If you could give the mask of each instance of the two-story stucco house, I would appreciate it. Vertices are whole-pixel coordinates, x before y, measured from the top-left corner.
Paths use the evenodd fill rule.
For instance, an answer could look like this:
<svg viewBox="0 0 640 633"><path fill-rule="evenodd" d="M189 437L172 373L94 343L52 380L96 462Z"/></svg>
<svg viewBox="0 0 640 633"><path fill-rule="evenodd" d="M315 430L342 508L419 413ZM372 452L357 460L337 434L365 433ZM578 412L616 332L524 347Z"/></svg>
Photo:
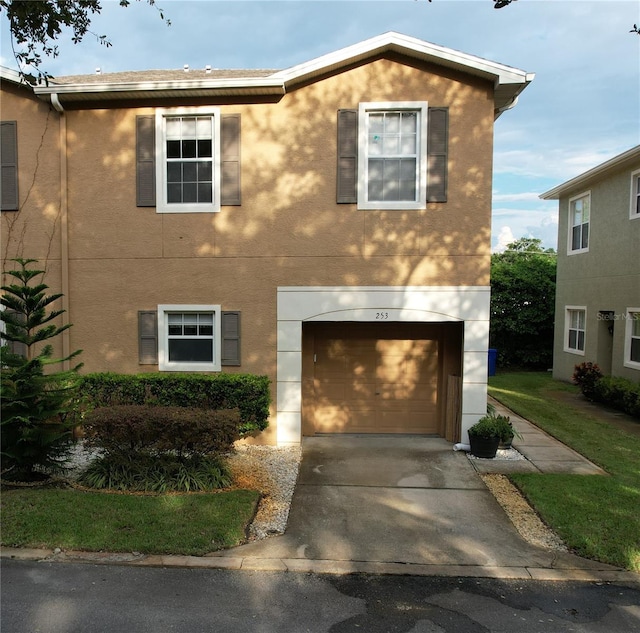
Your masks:
<svg viewBox="0 0 640 633"><path fill-rule="evenodd" d="M640 380L640 146L636 146L541 195L543 199L559 199L558 255L553 374L557 379L570 380L576 363L596 362L605 374Z"/></svg>
<svg viewBox="0 0 640 633"><path fill-rule="evenodd" d="M63 340L65 350L83 349L84 371L143 372L237 372L267 374L272 380L273 410L262 442L291 444L316 433L433 433L457 442L486 410L493 126L496 118L513 106L533 74L398 34L388 33L285 70L236 71L196 70L133 72L56 78L48 86L26 87L8 70L2 73L2 244L4 264L17 255L37 258L46 265L48 286L64 294L65 319L74 324Z"/></svg>

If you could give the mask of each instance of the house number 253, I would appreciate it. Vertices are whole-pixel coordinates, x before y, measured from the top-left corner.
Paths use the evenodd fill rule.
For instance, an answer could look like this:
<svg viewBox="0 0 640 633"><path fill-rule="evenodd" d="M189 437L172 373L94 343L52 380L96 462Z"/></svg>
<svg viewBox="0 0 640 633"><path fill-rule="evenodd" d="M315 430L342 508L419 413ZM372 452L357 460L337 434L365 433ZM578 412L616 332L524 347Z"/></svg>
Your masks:
<svg viewBox="0 0 640 633"><path fill-rule="evenodd" d="M387 312L376 312L376 317L375 315L376 320L385 320L389 318L389 313Z"/></svg>

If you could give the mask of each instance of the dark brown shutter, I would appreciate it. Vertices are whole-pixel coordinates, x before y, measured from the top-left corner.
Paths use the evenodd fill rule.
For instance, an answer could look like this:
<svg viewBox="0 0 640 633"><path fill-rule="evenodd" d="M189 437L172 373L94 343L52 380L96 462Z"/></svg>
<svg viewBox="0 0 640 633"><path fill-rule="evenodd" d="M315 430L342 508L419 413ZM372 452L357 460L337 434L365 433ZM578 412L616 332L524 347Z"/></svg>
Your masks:
<svg viewBox="0 0 640 633"><path fill-rule="evenodd" d="M221 116L221 205L241 205L241 181L240 158L240 135L241 127L240 114L230 114Z"/></svg>
<svg viewBox="0 0 640 633"><path fill-rule="evenodd" d="M448 140L448 108L429 108L428 113L427 180L427 202L447 202Z"/></svg>
<svg viewBox="0 0 640 633"><path fill-rule="evenodd" d="M139 364L154 365L158 363L158 340L157 317L157 311L138 311L138 318L139 357Z"/></svg>
<svg viewBox="0 0 640 633"><path fill-rule="evenodd" d="M0 200L0 209L4 211L17 211L19 206L18 189L17 137L17 121L2 121L0 128Z"/></svg>
<svg viewBox="0 0 640 633"><path fill-rule="evenodd" d="M338 111L337 152L337 203L357 203L358 142L358 111L342 109Z"/></svg>
<svg viewBox="0 0 640 633"><path fill-rule="evenodd" d="M227 366L240 366L240 311L223 311L221 323L222 337L222 353L221 364Z"/></svg>
<svg viewBox="0 0 640 633"><path fill-rule="evenodd" d="M137 180L137 207L152 207L156 206L155 161L155 115L142 115L136 117L136 156L137 170L136 174Z"/></svg>

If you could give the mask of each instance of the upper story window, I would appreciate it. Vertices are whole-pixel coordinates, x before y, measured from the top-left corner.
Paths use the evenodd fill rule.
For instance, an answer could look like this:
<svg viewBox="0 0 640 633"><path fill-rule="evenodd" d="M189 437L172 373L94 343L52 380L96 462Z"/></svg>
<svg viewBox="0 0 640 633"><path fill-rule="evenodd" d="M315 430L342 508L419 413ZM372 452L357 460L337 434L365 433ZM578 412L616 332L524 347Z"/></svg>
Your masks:
<svg viewBox="0 0 640 633"><path fill-rule="evenodd" d="M156 144L159 154L159 159L156 163L156 195L157 211L162 213L185 212L211 212L220 210L220 117L217 109L206 109L198 108L178 109L159 109L156 114Z"/></svg>
<svg viewBox="0 0 640 633"><path fill-rule="evenodd" d="M640 169L631 174L631 188L630 211L630 218L640 218Z"/></svg>
<svg viewBox="0 0 640 633"><path fill-rule="evenodd" d="M388 102L384 103L361 103L359 109L358 170L358 209L417 209L426 207L427 102Z"/></svg>
<svg viewBox="0 0 640 633"><path fill-rule="evenodd" d="M628 308L626 315L625 338L625 350L624 365L631 368L640 369L640 308Z"/></svg>
<svg viewBox="0 0 640 633"><path fill-rule="evenodd" d="M564 351L580 354L584 354L585 347L586 325L586 308L578 307L569 307L566 309L565 324L565 344Z"/></svg>
<svg viewBox="0 0 640 633"><path fill-rule="evenodd" d="M590 219L590 193L585 193L570 199L569 204L569 233L568 254L573 254L588 251L589 245Z"/></svg>

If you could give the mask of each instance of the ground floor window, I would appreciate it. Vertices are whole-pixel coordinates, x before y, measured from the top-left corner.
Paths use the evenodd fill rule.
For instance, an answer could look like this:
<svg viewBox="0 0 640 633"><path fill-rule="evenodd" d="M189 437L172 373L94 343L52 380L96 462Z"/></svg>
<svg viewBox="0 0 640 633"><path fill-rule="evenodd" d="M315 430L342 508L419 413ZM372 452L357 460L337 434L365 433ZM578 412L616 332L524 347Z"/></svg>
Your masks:
<svg viewBox="0 0 640 633"><path fill-rule="evenodd" d="M565 350L572 353L583 354L585 349L586 325L586 308L573 306L566 309L565 332Z"/></svg>
<svg viewBox="0 0 640 633"><path fill-rule="evenodd" d="M210 305L159 305L158 310L158 362L160 371L219 371L221 367L220 348L221 331L220 324L220 306Z"/></svg>

